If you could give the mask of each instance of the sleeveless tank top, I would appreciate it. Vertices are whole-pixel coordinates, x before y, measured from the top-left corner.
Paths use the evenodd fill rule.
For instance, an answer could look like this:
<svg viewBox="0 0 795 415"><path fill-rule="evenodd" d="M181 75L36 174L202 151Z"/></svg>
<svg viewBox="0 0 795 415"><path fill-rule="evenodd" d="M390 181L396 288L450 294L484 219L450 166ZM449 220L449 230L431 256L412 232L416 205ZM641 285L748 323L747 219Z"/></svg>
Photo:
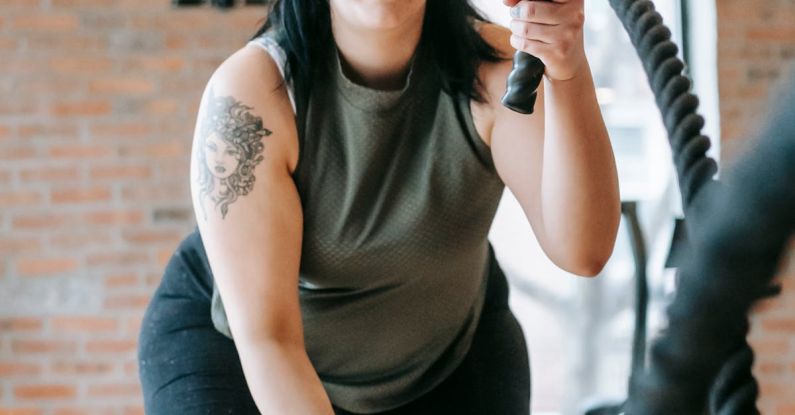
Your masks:
<svg viewBox="0 0 795 415"><path fill-rule="evenodd" d="M488 269L488 235L504 186L493 165L490 150L477 133L471 115L468 97L446 94L426 48L418 47L402 90L389 91L372 89L352 82L343 72L336 46L331 40L324 68L316 73L306 107L304 134L299 136L299 161L293 176L302 202L304 225L298 291L303 322L306 351L333 405L352 412L371 413L389 410L408 403L441 383L461 362L468 351L483 307ZM218 289L213 285L211 313L215 329L232 338ZM284 52L268 32L249 42L269 52L284 73Z"/></svg>

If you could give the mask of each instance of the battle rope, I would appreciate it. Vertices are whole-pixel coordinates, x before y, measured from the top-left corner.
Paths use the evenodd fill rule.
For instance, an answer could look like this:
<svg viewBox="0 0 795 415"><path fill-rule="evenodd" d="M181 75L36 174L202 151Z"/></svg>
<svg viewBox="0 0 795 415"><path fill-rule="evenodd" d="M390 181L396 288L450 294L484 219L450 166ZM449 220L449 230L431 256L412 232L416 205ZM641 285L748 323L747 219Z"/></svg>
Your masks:
<svg viewBox="0 0 795 415"><path fill-rule="evenodd" d="M735 176L732 189L725 190L712 178L717 170L717 163L705 154L711 145L708 137L701 135L705 119L696 113L698 98L690 92L692 82L681 74L686 65L677 57L678 47L671 40L671 33L650 0L608 0L627 32L642 62L668 134L679 182L688 233L696 249L680 271L680 285L675 299L667 311L670 326L653 345L650 355L650 367L646 373L632 374L628 412L641 415L672 414L700 414L707 410L720 415L759 413L755 404L758 388L751 372L754 353L746 341L750 306L761 298L775 294L769 283L785 242L791 233L793 223L795 206L786 178L795 178L795 163L786 163L786 154L795 161L795 142L785 140L795 138L795 125L783 115L778 118L781 130L765 138L771 143L747 159ZM517 112L531 113L543 63L517 52L514 63L514 71L509 75L503 104ZM774 202L777 214L759 216L759 212L767 212ZM766 156L776 160L775 169L766 171L761 167L772 167ZM789 205L777 198L789 197ZM707 405L708 393L713 384L714 388ZM795 106L794 97L791 103L783 109ZM771 152L780 151L773 158Z"/></svg>
<svg viewBox="0 0 795 415"><path fill-rule="evenodd" d="M701 233L691 236L691 255L681 267L682 279L676 297L668 310L669 327L652 347L650 369L638 381L630 400L629 414L702 414L707 389L718 376L709 406L712 412L719 414L758 414L755 404L757 392L755 383L741 381L743 377L753 379L749 369L753 360L753 354L745 339L749 329L748 313L755 302L775 291L772 281L786 247L795 229L795 194L792 190L792 181L795 176L795 120L791 115L795 104L795 78L786 95L774 108L779 109L747 155L738 162L724 180L725 188L709 201L707 207L714 215L702 218ZM736 371L735 377L726 375Z"/></svg>
<svg viewBox="0 0 795 415"><path fill-rule="evenodd" d="M741 168L732 178L730 189L720 189L712 178L717 169L716 162L705 155L711 144L700 132L705 120L696 113L698 98L689 92L692 83L680 73L685 66L676 56L678 49L671 39L671 32L663 23L652 2L647 0L610 0L611 5L622 22L642 62L666 127L678 175L688 232L695 249L680 271L680 282L675 299L667 311L669 326L651 348L649 371L632 379L630 400L627 409L629 414L699 414L704 412L710 388L715 385L708 408L713 414L757 414L756 403L758 388L751 371L754 353L746 341L750 307L756 301L771 294L769 287L780 253L792 230L791 226L772 236L763 228L785 223L773 221L761 226L759 214L769 202L778 203L764 198L769 187L755 181L771 180L761 175L745 177ZM789 168L790 175L777 175L779 184L795 176L792 166L784 164L781 169ZM757 153L755 159L746 160L745 164L761 162ZM786 192L792 189L785 187L776 190ZM793 134L776 137L794 138ZM763 221L774 217L764 215Z"/></svg>

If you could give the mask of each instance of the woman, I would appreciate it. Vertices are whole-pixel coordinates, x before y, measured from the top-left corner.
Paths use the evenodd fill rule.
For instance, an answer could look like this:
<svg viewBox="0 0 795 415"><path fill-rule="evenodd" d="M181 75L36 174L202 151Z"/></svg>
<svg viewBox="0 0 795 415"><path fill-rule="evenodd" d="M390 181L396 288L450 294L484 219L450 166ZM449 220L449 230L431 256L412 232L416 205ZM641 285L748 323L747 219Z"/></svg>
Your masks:
<svg viewBox="0 0 795 415"><path fill-rule="evenodd" d="M548 2L505 0L513 19L510 31L485 22L465 0L278 0L261 30L218 68L209 81L200 105L191 166L191 189L199 226L178 247L144 316L139 342L139 366L147 413L386 414L528 414L530 383L525 338L507 303L509 289L486 237L505 185L516 195L545 253L561 268L583 276L597 275L612 252L620 214L616 168L583 48L583 0ZM533 115L520 115L500 106L515 49L537 55L547 66ZM236 149L235 142L248 142L250 151L235 150L211 163L224 147Z"/></svg>

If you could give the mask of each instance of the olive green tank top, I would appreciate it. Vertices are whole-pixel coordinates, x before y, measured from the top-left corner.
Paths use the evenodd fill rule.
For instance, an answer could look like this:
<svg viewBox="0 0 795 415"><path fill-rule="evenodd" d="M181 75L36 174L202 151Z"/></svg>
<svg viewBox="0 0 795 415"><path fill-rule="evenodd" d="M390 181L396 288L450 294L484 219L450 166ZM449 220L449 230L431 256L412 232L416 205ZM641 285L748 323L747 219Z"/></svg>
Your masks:
<svg viewBox="0 0 795 415"><path fill-rule="evenodd" d="M293 176L302 202L304 227L298 288L307 354L334 406L358 413L375 413L401 406L431 390L455 369L467 353L483 306L488 266L488 235L504 186L493 165L489 147L479 137L472 120L468 97L452 97L441 89L441 82L424 47L418 48L403 88L395 91L376 90L356 84L344 75L336 48L332 40L325 67L316 74L306 108L305 134L299 138L299 161ZM217 330L232 338L219 294L213 286L212 317ZM267 50L283 71L284 53L268 33L250 42Z"/></svg>

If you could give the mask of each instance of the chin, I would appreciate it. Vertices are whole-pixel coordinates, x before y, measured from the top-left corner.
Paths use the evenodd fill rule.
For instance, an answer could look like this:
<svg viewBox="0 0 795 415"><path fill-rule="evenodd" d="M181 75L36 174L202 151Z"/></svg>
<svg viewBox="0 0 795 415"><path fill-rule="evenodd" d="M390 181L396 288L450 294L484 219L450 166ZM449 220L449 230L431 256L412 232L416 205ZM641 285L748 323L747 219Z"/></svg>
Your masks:
<svg viewBox="0 0 795 415"><path fill-rule="evenodd" d="M375 30L385 30L398 29L411 22L419 16L424 14L426 0L330 0L332 12L337 18L341 18L350 24L366 29Z"/></svg>

